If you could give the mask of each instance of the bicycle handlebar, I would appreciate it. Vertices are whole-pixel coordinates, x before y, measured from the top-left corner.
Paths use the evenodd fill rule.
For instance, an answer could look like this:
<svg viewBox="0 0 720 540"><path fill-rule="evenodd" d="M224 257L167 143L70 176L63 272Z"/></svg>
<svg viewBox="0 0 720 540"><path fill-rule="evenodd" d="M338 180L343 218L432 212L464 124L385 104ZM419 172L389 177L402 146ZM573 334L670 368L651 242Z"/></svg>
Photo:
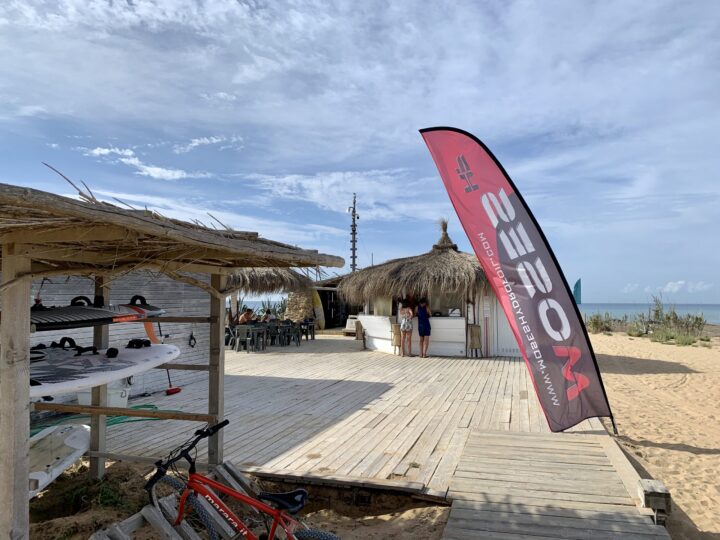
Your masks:
<svg viewBox="0 0 720 540"><path fill-rule="evenodd" d="M174 457L169 457L166 461L160 460L155 463L157 469L154 475L148 481L144 488L150 493L153 487L162 477L166 475L170 466L182 459L186 459L191 466L191 472L194 472L194 461L189 452L194 449L201 440L208 438L214 435L229 424L229 420L227 419L217 424L195 432L196 437L186 446L182 447L179 453Z"/></svg>

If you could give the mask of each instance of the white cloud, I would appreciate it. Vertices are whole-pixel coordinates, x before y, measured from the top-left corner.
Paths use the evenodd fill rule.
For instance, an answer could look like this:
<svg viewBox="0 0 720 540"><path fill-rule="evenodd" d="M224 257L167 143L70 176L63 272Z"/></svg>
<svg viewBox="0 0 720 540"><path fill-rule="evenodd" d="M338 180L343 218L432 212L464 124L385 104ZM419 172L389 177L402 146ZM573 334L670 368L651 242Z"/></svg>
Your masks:
<svg viewBox="0 0 720 540"><path fill-rule="evenodd" d="M225 92L221 92L207 93L204 92L199 95L204 99L211 102L233 102L238 99L236 95Z"/></svg>
<svg viewBox="0 0 720 540"><path fill-rule="evenodd" d="M24 105L17 108L16 114L21 117L29 117L38 116L48 112L44 106L36 105Z"/></svg>
<svg viewBox="0 0 720 540"><path fill-rule="evenodd" d="M635 283L628 283L623 287L622 292L627 294L630 293L637 291L639 288L639 284Z"/></svg>
<svg viewBox="0 0 720 540"><path fill-rule="evenodd" d="M189 178L208 178L212 176L209 172L189 172L181 169L160 167L146 164L138 158L133 150L125 148L111 147L105 147L87 148L81 147L77 149L82 151L84 155L96 157L107 158L114 156L119 156L115 161L127 165L136 169L136 174L160 180L179 180Z"/></svg>
<svg viewBox="0 0 720 540"><path fill-rule="evenodd" d="M217 136L193 138L188 143L175 145L172 150L177 154L187 153L200 146L215 145L222 143L226 143L221 146L219 150L232 149L236 149L238 150L242 148L243 138L236 135L231 137Z"/></svg>
<svg viewBox="0 0 720 540"><path fill-rule="evenodd" d="M57 143L47 143L47 146L53 149L57 149L61 146Z"/></svg>
<svg viewBox="0 0 720 540"><path fill-rule="evenodd" d="M699 292L706 292L712 289L715 286L711 283L707 283L702 281L696 282L687 282L687 288L688 292L692 293Z"/></svg>
<svg viewBox="0 0 720 540"><path fill-rule="evenodd" d="M299 244L303 247L310 248L309 244L346 236L347 230L315 223L309 221L301 226L295 223L281 220L260 218L219 209L208 200L183 200L133 193L129 193L98 189L93 189L94 194L106 197L108 202L117 204L116 198L134 206L146 207L169 217L187 221L192 219L196 219L210 226L214 221L208 216L208 212L225 224L236 230L260 232L263 237L289 244Z"/></svg>
<svg viewBox="0 0 720 540"><path fill-rule="evenodd" d="M410 171L403 169L355 171L339 171L306 175L296 174L272 176L268 175L251 175L244 178L254 185L270 192L274 198L304 201L330 211L345 214L352 203L353 194L357 194L358 204L358 212L363 221L377 220L394 221L405 219L437 220L439 216L450 215L454 212L438 180L414 178Z"/></svg>
<svg viewBox="0 0 720 540"><path fill-rule="evenodd" d="M130 149L123 149L115 147L106 147L86 148L80 147L79 150L83 151L84 155L97 157L106 156L116 155L120 156L129 157L134 156L134 151Z"/></svg>
<svg viewBox="0 0 720 540"><path fill-rule="evenodd" d="M667 283L659 289L664 293L676 293L683 289L686 285L686 281L682 280L677 281L672 281Z"/></svg>

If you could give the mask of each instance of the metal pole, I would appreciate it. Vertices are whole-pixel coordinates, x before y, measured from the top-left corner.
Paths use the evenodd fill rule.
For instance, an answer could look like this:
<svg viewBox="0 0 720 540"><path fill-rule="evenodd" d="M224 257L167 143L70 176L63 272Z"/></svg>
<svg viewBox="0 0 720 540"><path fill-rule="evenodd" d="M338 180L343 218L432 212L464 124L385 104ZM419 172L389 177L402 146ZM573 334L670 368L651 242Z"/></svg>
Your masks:
<svg viewBox="0 0 720 540"><path fill-rule="evenodd" d="M357 237L357 227L356 222L357 218L356 205L356 195L354 192L353 197L353 203L351 211L352 218L351 229L351 272L356 271L357 267L356 261L357 257L356 253L357 249L356 247Z"/></svg>

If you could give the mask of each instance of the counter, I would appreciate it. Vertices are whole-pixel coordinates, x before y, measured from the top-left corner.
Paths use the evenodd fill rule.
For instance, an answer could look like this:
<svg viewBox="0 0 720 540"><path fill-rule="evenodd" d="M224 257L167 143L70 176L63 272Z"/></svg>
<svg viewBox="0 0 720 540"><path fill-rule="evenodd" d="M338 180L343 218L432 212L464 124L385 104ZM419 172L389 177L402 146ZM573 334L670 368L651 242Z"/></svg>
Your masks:
<svg viewBox="0 0 720 540"><path fill-rule="evenodd" d="M431 332L428 356L451 356L466 357L466 319L462 317L430 317ZM359 314L358 318L362 323L365 334L366 345L368 349L392 353L394 352L392 344L392 324L396 322L396 317L365 315ZM413 320L412 351L414 355L419 355L419 338L417 317Z"/></svg>

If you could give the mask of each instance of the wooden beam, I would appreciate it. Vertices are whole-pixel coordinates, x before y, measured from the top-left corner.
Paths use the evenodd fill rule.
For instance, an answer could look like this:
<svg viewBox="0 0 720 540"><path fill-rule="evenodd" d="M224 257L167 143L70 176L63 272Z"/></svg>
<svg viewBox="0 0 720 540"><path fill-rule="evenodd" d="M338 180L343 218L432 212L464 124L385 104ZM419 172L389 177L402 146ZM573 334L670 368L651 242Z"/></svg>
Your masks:
<svg viewBox="0 0 720 540"><path fill-rule="evenodd" d="M38 402L33 404L33 409L39 411L53 411L65 413L88 414L102 414L110 416L122 416L148 418L154 418L168 420L183 420L210 423L216 422L216 417L211 414L207 414L187 413L179 411L153 411L137 409L116 407L103 407L95 406L49 403L42 403ZM25 482L27 485L27 478ZM27 492L27 486L25 488Z"/></svg>
<svg viewBox="0 0 720 540"><path fill-rule="evenodd" d="M108 452L101 452L87 451L86 456L93 457L104 458L113 461L120 461L135 462L153 464L160 460L165 459L165 457L139 456L127 454ZM209 464L200 461L196 461L196 467L201 470L209 470ZM179 469L188 468L189 466L187 462L181 461L176 464Z"/></svg>
<svg viewBox="0 0 720 540"><path fill-rule="evenodd" d="M162 324L163 323L211 323L215 320L210 317L194 317L190 316L186 317L175 317L171 316L167 317L161 316L163 317L155 317L143 319L139 319L132 322L145 323L147 322L152 323L158 322Z"/></svg>
<svg viewBox="0 0 720 540"><path fill-rule="evenodd" d="M179 370L202 371L210 371L210 365L196 364L191 364L169 363L160 365L155 368L158 369L168 369Z"/></svg>
<svg viewBox="0 0 720 540"><path fill-rule="evenodd" d="M99 451L105 451L106 447L107 425L105 415L92 415L90 424L91 432L90 450ZM93 327L93 345L98 349L106 349L109 345L109 329L108 325ZM107 407L107 385L91 388L91 406ZM110 301L109 290L106 277L98 275L95 279L95 296L102 296L104 300L104 305L109 305ZM103 478L105 471L105 463L104 459L90 458L90 478L98 479Z"/></svg>
<svg viewBox="0 0 720 540"><path fill-rule="evenodd" d="M225 369L224 346L224 320L221 316L225 309L225 297L210 295L210 317L215 321L210 324L209 335L209 363L208 410L209 414L220 420L224 418L224 373ZM222 429L208 440L208 462L212 465L218 465L223 462L223 445L224 439ZM215 290L219 290L224 287L226 279L218 274L212 274L211 279L211 287Z"/></svg>
<svg viewBox="0 0 720 540"><path fill-rule="evenodd" d="M29 535L29 506L28 489L29 467L29 346L31 282L27 279L15 280L17 276L30 270L30 260L15 253L15 244L3 244L2 249L3 268L1 280L5 283L14 281L13 285L3 289L1 299L3 311L12 316L2 317L0 324L0 435L0 500L0 538L15 539L27 539Z"/></svg>
<svg viewBox="0 0 720 540"><path fill-rule="evenodd" d="M79 243L97 241L116 241L120 240L137 241L140 236L135 232L125 228L106 225L100 226L79 226L75 225L61 227L24 230L9 232L0 234L0 243L42 244L49 243Z"/></svg>

